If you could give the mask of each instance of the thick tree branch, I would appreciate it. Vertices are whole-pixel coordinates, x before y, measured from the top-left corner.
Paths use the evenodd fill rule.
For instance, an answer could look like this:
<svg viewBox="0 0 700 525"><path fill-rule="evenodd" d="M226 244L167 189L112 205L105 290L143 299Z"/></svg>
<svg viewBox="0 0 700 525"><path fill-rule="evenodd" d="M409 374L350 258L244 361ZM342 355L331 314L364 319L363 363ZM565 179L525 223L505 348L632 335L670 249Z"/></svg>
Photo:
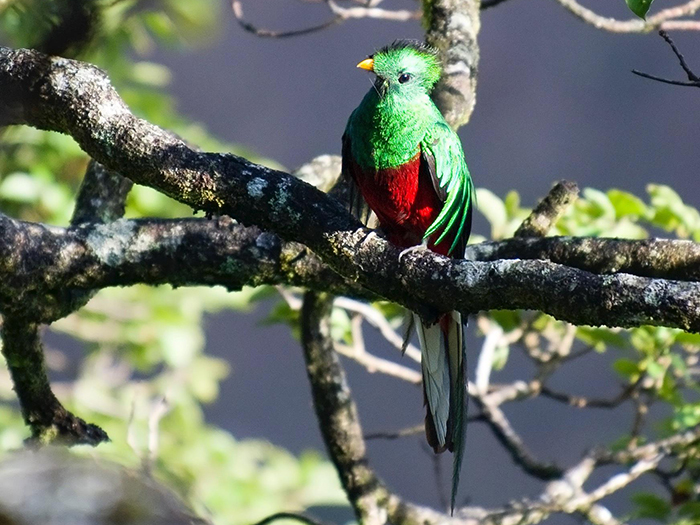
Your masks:
<svg viewBox="0 0 700 525"><path fill-rule="evenodd" d="M302 312L302 344L316 412L325 443L359 522L368 525L384 525L387 520L386 510L378 503L387 499L386 490L368 465L365 446L355 404L346 381L343 369L333 348L333 341L330 335L330 314L332 307L332 296L308 291L304 297Z"/></svg>
<svg viewBox="0 0 700 525"><path fill-rule="evenodd" d="M236 290L245 285L276 284L297 284L317 289L362 295L361 289L351 281L339 279L335 273L296 243L280 243L276 237L255 229L247 229L221 219L206 226L204 220L120 220L104 225L90 225L64 230L13 220L0 214L0 274L13 278L0 280L0 309L25 315L43 321L55 319L57 305L50 302L44 305L26 300L34 293L65 289L88 289L139 283L185 285L222 285ZM651 279L625 274L601 276L549 262L501 260L492 262L454 261L428 253L408 254L399 263L397 249L380 239L369 240L376 251L359 244L359 264L370 264L385 280L378 288L389 299L426 312L425 306L472 313L482 309L531 309L544 311L572 323L629 327L647 324L671 326L693 331L700 331L700 285L696 283ZM440 289L439 300L430 290Z"/></svg>
<svg viewBox="0 0 700 525"><path fill-rule="evenodd" d="M123 219L107 224L91 224L67 229L53 228L14 220L0 214L0 311L14 312L36 321L49 322L62 316L64 310L71 311L72 305L62 306L59 300L50 296L53 291L70 290L75 297L81 290L139 283L185 285L221 285L233 290L264 284L289 284L368 297L366 292L353 283L344 281L305 247L296 243L284 243L276 236L261 231L257 228L237 225L227 216L216 219L136 220Z"/></svg>
<svg viewBox="0 0 700 525"><path fill-rule="evenodd" d="M59 289L45 289L25 295L24 300L18 298L11 304L0 306L0 310L5 314L2 332L3 353L6 358L25 422L32 431L32 441L36 444L63 443L68 445L83 444L96 445L109 439L106 433L96 425L88 424L65 409L52 392L47 374L43 349L37 323L41 316L37 316L34 310L41 311L43 316L51 319L60 317L83 306L93 296L94 290ZM132 185L130 181L113 172L106 170L96 162L91 161L78 194L71 224L76 225L90 221L92 225L117 219L123 215L126 197ZM16 275L7 275L4 280L15 283ZM42 253L36 253L35 258L41 258ZM62 255L64 262L67 254Z"/></svg>
<svg viewBox="0 0 700 525"><path fill-rule="evenodd" d="M555 237L544 238L515 238L497 242L488 242L472 245L467 248L466 257L473 260L490 261L515 258L548 260L553 262L599 274L628 273L640 276L677 280L700 281L700 244L685 240L654 239L636 240L601 238Z"/></svg>
<svg viewBox="0 0 700 525"><path fill-rule="evenodd" d="M11 315L5 315L1 330L2 340L2 352L9 368L25 422L33 432L31 440L37 444L62 443L71 445L78 444L96 445L109 439L106 433L95 425L89 424L67 411L53 394L46 371L43 351L38 326Z"/></svg>
<svg viewBox="0 0 700 525"><path fill-rule="evenodd" d="M439 50L443 60L443 75L432 94L432 98L450 126L455 129L468 122L475 104L477 71L479 58L479 50L477 42L477 36L480 29L480 0L423 0L424 12L424 20L427 26L426 39L427 43Z"/></svg>
<svg viewBox="0 0 700 525"><path fill-rule="evenodd" d="M133 185L132 181L115 172L108 170L94 160L90 162L77 196L74 212L71 221L71 225L76 226L83 223L94 222L106 223L119 219L124 215L126 198Z"/></svg>

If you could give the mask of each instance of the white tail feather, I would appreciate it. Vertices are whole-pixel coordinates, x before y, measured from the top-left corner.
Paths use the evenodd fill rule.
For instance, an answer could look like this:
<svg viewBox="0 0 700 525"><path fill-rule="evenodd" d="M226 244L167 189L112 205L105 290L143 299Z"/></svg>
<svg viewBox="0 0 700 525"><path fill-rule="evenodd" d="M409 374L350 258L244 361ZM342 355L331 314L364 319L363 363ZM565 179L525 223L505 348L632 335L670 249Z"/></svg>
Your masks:
<svg viewBox="0 0 700 525"><path fill-rule="evenodd" d="M439 445L444 448L446 442L447 428L447 423L450 413L450 376L448 356L445 346L446 342L439 324L426 326L418 316L414 314L416 326L422 351L422 366L424 386L429 409L432 416Z"/></svg>

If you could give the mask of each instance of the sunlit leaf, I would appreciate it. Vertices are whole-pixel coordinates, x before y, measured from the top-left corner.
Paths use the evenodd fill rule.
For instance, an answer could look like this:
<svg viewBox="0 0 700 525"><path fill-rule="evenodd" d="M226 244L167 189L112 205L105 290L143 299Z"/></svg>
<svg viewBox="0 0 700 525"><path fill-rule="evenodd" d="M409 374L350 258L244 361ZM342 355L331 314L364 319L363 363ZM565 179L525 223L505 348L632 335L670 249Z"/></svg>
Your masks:
<svg viewBox="0 0 700 525"><path fill-rule="evenodd" d="M631 11L639 17L645 19L648 11L653 1L654 0L626 0L626 2Z"/></svg>

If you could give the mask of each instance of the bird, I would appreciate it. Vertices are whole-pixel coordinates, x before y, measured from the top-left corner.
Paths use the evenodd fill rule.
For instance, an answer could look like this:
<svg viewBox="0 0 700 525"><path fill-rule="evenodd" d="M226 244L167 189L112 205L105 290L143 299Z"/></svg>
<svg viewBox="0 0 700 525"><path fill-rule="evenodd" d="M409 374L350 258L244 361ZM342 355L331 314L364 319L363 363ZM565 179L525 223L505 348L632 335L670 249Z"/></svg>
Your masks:
<svg viewBox="0 0 700 525"><path fill-rule="evenodd" d="M441 76L441 64L437 50L421 42L412 40L396 40L360 62L356 67L372 72L376 77L371 88L349 118L342 139L342 175L348 186L351 211L366 223L372 210L387 240L403 250L400 257L413 250L428 249L441 255L462 258L471 230L475 190L458 135L451 129L430 97L431 92ZM428 443L437 454L448 450L454 453L452 477L451 510L453 515L464 451L467 402L466 393L466 355L464 345L462 314L455 311L441 314L432 325L412 313L421 348L424 402L426 406L425 429Z"/></svg>

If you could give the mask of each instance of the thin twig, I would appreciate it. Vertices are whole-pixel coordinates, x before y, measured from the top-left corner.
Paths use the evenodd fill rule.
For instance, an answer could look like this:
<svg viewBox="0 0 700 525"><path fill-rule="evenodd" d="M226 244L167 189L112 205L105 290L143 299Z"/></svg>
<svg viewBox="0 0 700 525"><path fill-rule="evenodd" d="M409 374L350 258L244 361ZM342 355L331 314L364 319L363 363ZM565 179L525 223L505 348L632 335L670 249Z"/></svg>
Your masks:
<svg viewBox="0 0 700 525"><path fill-rule="evenodd" d="M480 7L481 10L484 10L495 7L506 1L507 0L482 0Z"/></svg>
<svg viewBox="0 0 700 525"><path fill-rule="evenodd" d="M235 18L241 27L247 31L257 36L267 38L284 38L304 35L309 34L323 30L340 23L345 19L341 16L337 15L327 21L317 25L296 30L278 31L259 28L244 19L242 6L240 0L232 0L232 10Z"/></svg>
<svg viewBox="0 0 700 525"><path fill-rule="evenodd" d="M260 28L245 20L241 0L232 0L232 9L235 19L243 29L257 36L267 38L285 38L305 35L317 32L339 24L349 19L358 18L369 18L400 21L404 21L420 18L421 11L389 10L376 7L380 2L375 0L366 2L361 6L344 8L338 5L332 0L324 0L334 16L328 20L320 24L296 30L278 31Z"/></svg>
<svg viewBox="0 0 700 525"><path fill-rule="evenodd" d="M379 439L390 440L394 440L405 437L413 436L418 434L422 434L425 430L425 426L422 422L421 424L406 428L393 432L381 431L364 434L364 440L374 440Z"/></svg>
<svg viewBox="0 0 700 525"><path fill-rule="evenodd" d="M666 31L660 29L659 35L667 42L678 59L682 69L687 73L688 79L692 81L696 81L700 80L700 78L696 75L695 75L686 62L683 55L680 52L671 38Z"/></svg>
<svg viewBox="0 0 700 525"><path fill-rule="evenodd" d="M436 490L438 497L439 507L443 509L448 509L448 501L446 495L447 492L443 480L441 460L441 456L434 453L431 447L423 440L421 443L421 448L423 452L428 458L432 464Z"/></svg>
<svg viewBox="0 0 700 525"><path fill-rule="evenodd" d="M364 434L364 440L394 440L406 437L410 437L416 435L421 434L425 432L425 427L424 423L395 431L380 431ZM476 422L482 422L486 421L484 414L478 414L476 415L470 415L467 419L467 423Z"/></svg>
<svg viewBox="0 0 700 525"><path fill-rule="evenodd" d="M663 83L672 85L690 87L700 87L700 81L680 81L668 79L651 74L642 72L633 68L632 73L644 78L645 78Z"/></svg>
<svg viewBox="0 0 700 525"><path fill-rule="evenodd" d="M417 371L394 362L376 356L366 351L362 342L361 346L356 338L354 346L350 346L338 343L334 344L334 348L338 353L355 361L365 367L368 372L372 373L376 372L403 380L413 384L420 384L422 380L421 373Z"/></svg>
<svg viewBox="0 0 700 525"><path fill-rule="evenodd" d="M684 57L680 52L671 38L665 30L660 30L659 34L668 44L678 59L682 68L685 72L688 78L688 81L678 81L656 76L636 70L632 70L633 73L641 77L668 84L675 85L695 87L700 87L700 79L690 68L686 62Z"/></svg>
<svg viewBox="0 0 700 525"><path fill-rule="evenodd" d="M422 13L420 10L416 11L404 10L391 10L375 7L351 7L347 8L341 7L333 0L327 0L327 3L332 12L343 20L354 18L369 18L398 21L406 21L414 19L419 19Z"/></svg>
<svg viewBox="0 0 700 525"><path fill-rule="evenodd" d="M625 387L618 395L610 399L596 398L589 398L558 392L553 390L548 387L544 386L540 389L540 394L548 398L579 408L600 408L609 409L617 407L627 400L631 398L633 394L641 383L644 376L640 376L638 380Z"/></svg>
<svg viewBox="0 0 700 525"><path fill-rule="evenodd" d="M584 7L575 0L555 0L561 5L583 21L599 29L617 33L640 33L647 32L657 29L677 29L695 30L700 29L700 24L694 21L676 20L680 18L690 16L700 9L700 0L693 0L681 5L663 10L644 20L636 19L620 20L600 15L591 10Z"/></svg>
<svg viewBox="0 0 700 525"><path fill-rule="evenodd" d="M478 397L474 398L480 406L483 415L483 419L489 426L497 439L509 453L516 464L520 466L527 474L542 480L550 480L561 476L564 470L553 464L540 462L534 458L528 450L520 437L512 427L504 413L496 406L490 406Z"/></svg>
<svg viewBox="0 0 700 525"><path fill-rule="evenodd" d="M499 324L493 323L492 328L487 332L479 355L475 372L475 384L477 391L481 396L487 394L496 349L501 342L503 334L503 331Z"/></svg>
<svg viewBox="0 0 700 525"><path fill-rule="evenodd" d="M345 297L337 297L334 302L334 306L362 315L368 323L377 328L383 337L393 346L400 350L403 348L404 338L395 331L384 316L377 310L369 304ZM420 350L413 344L409 343L406 347L405 354L415 361L420 363L421 357Z"/></svg>
<svg viewBox="0 0 700 525"><path fill-rule="evenodd" d="M148 460L145 465L146 472L150 472L158 456L159 444L159 427L161 419L166 415L170 408L170 405L166 397L161 397L153 404L148 421Z"/></svg>
<svg viewBox="0 0 700 525"><path fill-rule="evenodd" d="M255 523L254 525L267 525L279 520L293 520L298 521L307 525L327 525L327 522L315 519L305 514L286 512L278 512L267 517Z"/></svg>

